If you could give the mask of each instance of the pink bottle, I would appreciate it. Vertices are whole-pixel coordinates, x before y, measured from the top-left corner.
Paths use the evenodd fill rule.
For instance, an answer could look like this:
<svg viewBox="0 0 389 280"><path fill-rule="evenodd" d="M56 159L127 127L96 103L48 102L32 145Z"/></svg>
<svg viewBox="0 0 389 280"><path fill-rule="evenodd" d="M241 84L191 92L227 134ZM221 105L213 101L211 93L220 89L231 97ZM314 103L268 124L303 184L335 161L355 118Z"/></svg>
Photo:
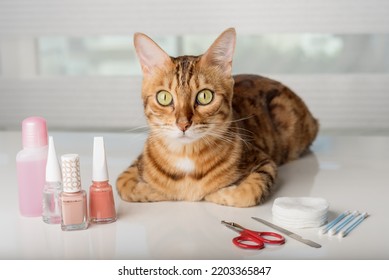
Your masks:
<svg viewBox="0 0 389 280"><path fill-rule="evenodd" d="M37 217L42 215L42 195L45 182L46 165L48 150L48 139L46 121L40 117L29 117L22 121L22 141L23 149L16 155L16 163L19 194L19 207L21 215L28 217Z"/></svg>
<svg viewBox="0 0 389 280"><path fill-rule="evenodd" d="M115 222L117 218L116 213L114 200L112 187L109 183L107 164L103 137L94 137L93 156L93 167L92 184L89 190L89 218L92 223L108 223Z"/></svg>

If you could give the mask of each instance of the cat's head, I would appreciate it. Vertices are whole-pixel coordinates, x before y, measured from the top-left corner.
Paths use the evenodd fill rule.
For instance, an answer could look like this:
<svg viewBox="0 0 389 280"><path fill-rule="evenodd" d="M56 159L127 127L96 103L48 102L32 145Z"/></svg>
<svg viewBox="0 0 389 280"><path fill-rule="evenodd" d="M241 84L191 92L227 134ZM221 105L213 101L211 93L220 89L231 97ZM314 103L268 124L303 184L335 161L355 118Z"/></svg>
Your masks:
<svg viewBox="0 0 389 280"><path fill-rule="evenodd" d="M230 28L222 33L202 56L189 56L171 57L158 46L152 39L141 33L136 33L134 37L135 49L141 64L143 75L142 94L145 114L152 133L173 142L183 144L192 143L201 138L212 136L218 137L228 125L232 116L231 102L233 93L233 79L231 75L232 59L235 45L236 35L234 28Z"/></svg>

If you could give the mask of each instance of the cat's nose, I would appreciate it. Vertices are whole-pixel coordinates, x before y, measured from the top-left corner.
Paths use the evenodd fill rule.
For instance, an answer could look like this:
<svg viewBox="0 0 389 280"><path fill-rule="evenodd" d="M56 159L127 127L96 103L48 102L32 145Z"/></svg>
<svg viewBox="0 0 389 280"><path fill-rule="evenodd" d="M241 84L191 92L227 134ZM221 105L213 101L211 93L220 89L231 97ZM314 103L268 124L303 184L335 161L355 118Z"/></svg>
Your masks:
<svg viewBox="0 0 389 280"><path fill-rule="evenodd" d="M191 121L188 121L186 118L185 120L181 120L177 121L177 125L180 130L184 132L189 129L189 128L191 125Z"/></svg>

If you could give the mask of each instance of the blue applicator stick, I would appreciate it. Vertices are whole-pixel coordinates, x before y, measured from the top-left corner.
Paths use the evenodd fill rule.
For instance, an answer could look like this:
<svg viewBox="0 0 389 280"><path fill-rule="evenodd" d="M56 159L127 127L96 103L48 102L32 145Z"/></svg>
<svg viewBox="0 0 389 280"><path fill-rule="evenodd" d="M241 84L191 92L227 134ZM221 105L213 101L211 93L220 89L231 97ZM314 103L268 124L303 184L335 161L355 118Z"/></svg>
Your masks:
<svg viewBox="0 0 389 280"><path fill-rule="evenodd" d="M336 234L352 220L358 215L358 211L354 211L345 218L344 221L340 222L335 228L331 228L328 232L329 235L333 235Z"/></svg>
<svg viewBox="0 0 389 280"><path fill-rule="evenodd" d="M339 216L329 223L319 231L319 233L324 234L328 231L340 221L350 213L350 211L348 210L343 213L339 215Z"/></svg>
<svg viewBox="0 0 389 280"><path fill-rule="evenodd" d="M340 231L338 235L341 237L345 237L346 236L365 219L368 215L365 211L364 213L360 214L355 220L347 229Z"/></svg>

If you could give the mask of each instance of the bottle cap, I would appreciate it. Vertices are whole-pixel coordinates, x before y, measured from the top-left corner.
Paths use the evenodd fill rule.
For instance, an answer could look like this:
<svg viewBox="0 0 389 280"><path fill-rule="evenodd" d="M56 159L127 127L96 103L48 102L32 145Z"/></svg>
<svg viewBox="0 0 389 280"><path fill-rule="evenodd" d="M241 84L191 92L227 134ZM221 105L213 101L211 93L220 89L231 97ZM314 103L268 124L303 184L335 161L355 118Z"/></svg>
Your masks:
<svg viewBox="0 0 389 280"><path fill-rule="evenodd" d="M81 189L80 163L80 162L78 154L66 154L61 156L62 169L63 185L63 191L69 193L79 192Z"/></svg>
<svg viewBox="0 0 389 280"><path fill-rule="evenodd" d="M109 181L107 166L105 150L104 141L103 137L94 137L93 156L93 169L92 180L96 182Z"/></svg>
<svg viewBox="0 0 389 280"><path fill-rule="evenodd" d="M46 181L49 182L61 182L62 180L61 172L56 153L53 137L51 135L49 138L48 156L46 166Z"/></svg>
<svg viewBox="0 0 389 280"><path fill-rule="evenodd" d="M47 129L46 120L41 117L30 117L23 120L22 125L22 140L23 148L34 148L46 146L48 144Z"/></svg>

